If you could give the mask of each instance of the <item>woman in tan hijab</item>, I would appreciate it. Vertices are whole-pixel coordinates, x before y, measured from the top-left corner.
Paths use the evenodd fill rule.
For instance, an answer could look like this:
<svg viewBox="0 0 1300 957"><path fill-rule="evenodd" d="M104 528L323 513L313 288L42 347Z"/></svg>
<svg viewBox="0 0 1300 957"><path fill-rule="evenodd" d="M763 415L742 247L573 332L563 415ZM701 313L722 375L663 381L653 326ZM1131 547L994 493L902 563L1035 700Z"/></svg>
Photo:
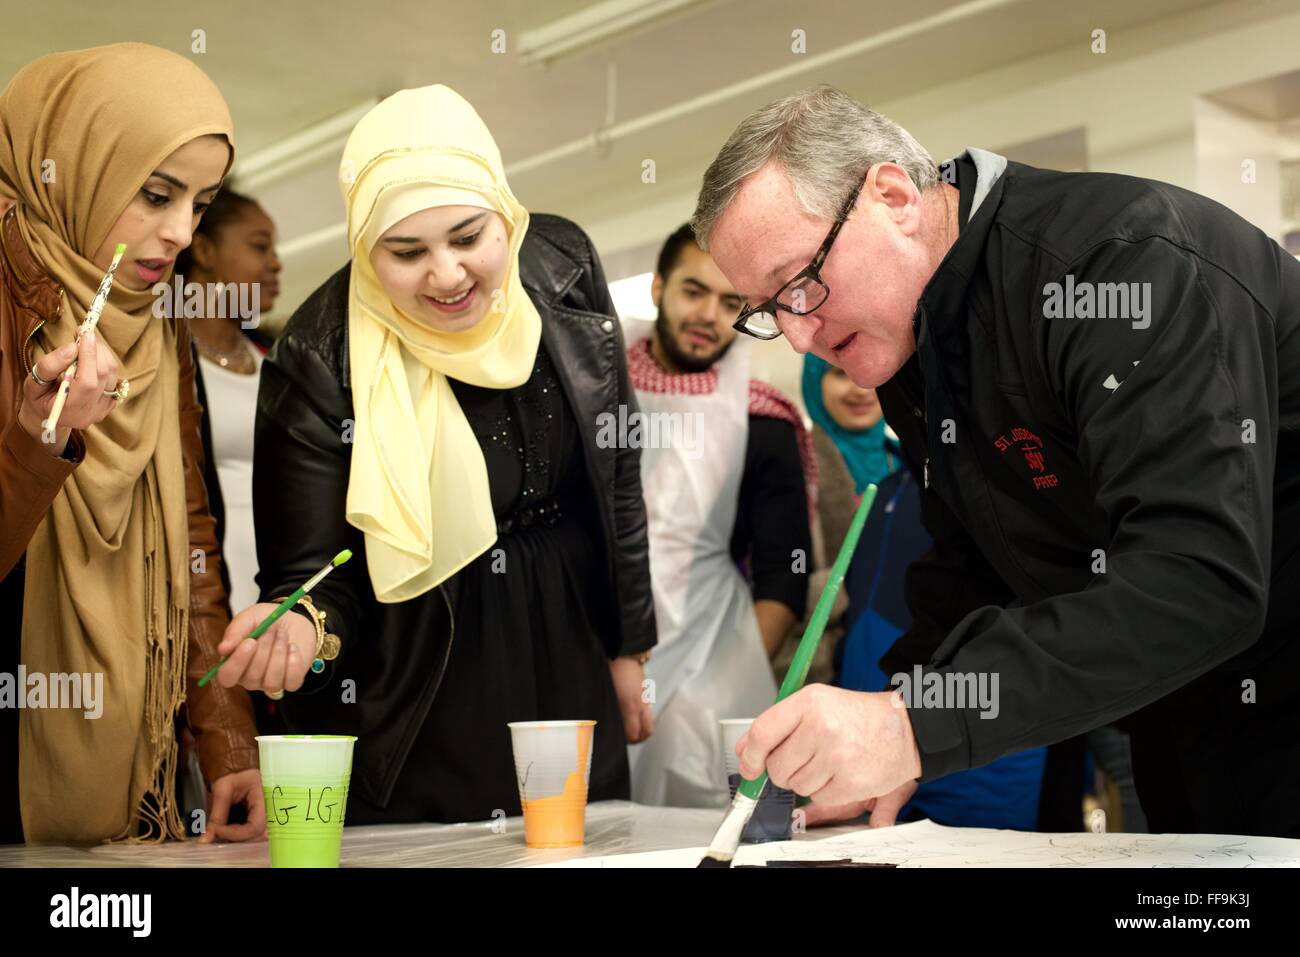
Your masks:
<svg viewBox="0 0 1300 957"><path fill-rule="evenodd" d="M204 488L189 333L185 323L156 315L151 287L164 281L234 158L232 124L224 99L204 73L182 56L132 42L42 57L20 70L0 95L0 194L13 204L0 223L0 589L4 644L0 670L20 678L24 708L0 710L0 760L18 773L0 793L0 841L65 842L183 838L187 832L176 803L176 717L189 689L187 715L214 798L204 840L261 834L264 820L249 697L239 690L193 684L216 659L214 649L229 616ZM118 242L128 245L95 334L75 338ZM61 374L76 357L79 369L56 433L42 428ZM246 825L225 827L228 807L241 801L249 806Z"/></svg>

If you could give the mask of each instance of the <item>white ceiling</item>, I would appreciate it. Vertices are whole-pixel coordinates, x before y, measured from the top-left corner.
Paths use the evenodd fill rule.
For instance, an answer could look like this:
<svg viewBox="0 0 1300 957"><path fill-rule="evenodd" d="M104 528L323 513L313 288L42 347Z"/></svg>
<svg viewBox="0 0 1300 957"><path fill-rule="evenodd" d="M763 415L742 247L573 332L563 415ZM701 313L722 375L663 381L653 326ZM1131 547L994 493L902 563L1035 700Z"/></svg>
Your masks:
<svg viewBox="0 0 1300 957"><path fill-rule="evenodd" d="M591 4L575 0L452 2L379 0L358 4L323 4L318 0L234 0L220 5L130 0L96 6L70 0L17 4L3 15L6 37L0 57L0 77L6 78L29 60L46 52L129 39L151 42L189 54L193 29L205 29L207 52L194 57L223 89L235 116L240 153L250 153L361 102L409 86L446 82L470 99L493 130L508 164L592 133L604 121L606 63L618 68L616 121L644 115L796 60L789 47L792 29L806 31L809 56L943 12L979 5L931 0L847 2L843 0L716 0L658 26L545 67L520 66L512 51L500 56L489 51L492 30L504 29L509 42L525 30ZM1183 11L1215 4L1208 0L1096 0L1090 3L1062 3L1057 0L984 0L989 10L887 47L795 84L852 79L856 86L869 69L875 98L885 100L1051 49L1088 42L1089 32L1100 24L1111 34ZM553 196L589 191L594 183L568 169L531 173L529 186ZM691 147L690 124L655 131L650 142ZM769 91L756 90L742 102L724 102L719 111L733 119L770 98Z"/></svg>
<svg viewBox="0 0 1300 957"><path fill-rule="evenodd" d="M1259 80L1218 92L1208 98L1239 112L1263 120L1283 122L1300 120L1300 69L1293 72Z"/></svg>
<svg viewBox="0 0 1300 957"><path fill-rule="evenodd" d="M493 131L508 166L526 170L511 174L511 185L526 207L588 217L614 214L627 206L644 158L655 159L660 183L692 184L739 117L775 96L821 81L871 93L866 102L882 102L1048 51L1088 45L1091 30L1102 27L1112 39L1137 26L1224 4L1221 0L1095 0L1085 3L1050 0L907 0L906 4L876 0L708 0L614 42L569 56L545 67L522 65L514 52L519 33L590 5L579 0L325 3L315 0L229 0L221 5L129 0L91 6L70 0L6 1L0 81L42 53L129 39L147 41L189 54L192 30L206 31L206 53L193 55L224 91L235 118L239 153L242 158L350 108L404 87L446 82L472 102ZM331 162L276 184L272 211L284 241L338 222L342 214ZM606 157L586 146L560 161L537 163L539 154L589 137L606 122L606 76L611 62L617 71L614 123L652 115L785 66L789 74L633 133L613 144ZM325 261L342 261L331 248L324 260L287 264L284 299L293 303L322 278ZM861 52L826 64L816 58L861 41ZM491 53L492 30L505 30L508 53ZM808 53L791 53L791 32L806 31Z"/></svg>

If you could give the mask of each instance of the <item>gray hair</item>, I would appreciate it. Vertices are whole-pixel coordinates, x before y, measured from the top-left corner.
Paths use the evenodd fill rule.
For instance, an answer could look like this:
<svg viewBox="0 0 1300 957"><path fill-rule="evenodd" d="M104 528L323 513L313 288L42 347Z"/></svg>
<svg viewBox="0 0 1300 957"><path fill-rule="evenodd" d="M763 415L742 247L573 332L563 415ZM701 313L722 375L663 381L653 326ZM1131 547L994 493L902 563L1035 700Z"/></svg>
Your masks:
<svg viewBox="0 0 1300 957"><path fill-rule="evenodd" d="M707 251L709 234L746 179L769 161L777 162L791 180L795 196L804 209L823 218L835 219L845 201L873 164L890 161L903 167L922 193L938 182L938 170L932 156L901 126L832 86L822 84L772 102L748 115L733 132L706 171L691 224L699 245Z"/></svg>

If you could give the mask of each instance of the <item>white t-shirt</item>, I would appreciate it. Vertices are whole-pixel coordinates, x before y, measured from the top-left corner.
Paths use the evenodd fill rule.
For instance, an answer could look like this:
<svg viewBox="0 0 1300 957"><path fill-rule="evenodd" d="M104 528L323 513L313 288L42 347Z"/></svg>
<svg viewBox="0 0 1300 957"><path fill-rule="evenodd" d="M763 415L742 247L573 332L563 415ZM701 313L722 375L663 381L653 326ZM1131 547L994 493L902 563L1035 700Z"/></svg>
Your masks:
<svg viewBox="0 0 1300 957"><path fill-rule="evenodd" d="M254 359L256 371L252 374L238 374L223 368L200 354L216 469L225 507L223 556L231 583L230 603L234 615L257 601L258 593L255 578L257 563L252 496L252 468L256 403L262 356L252 344L241 336L242 344Z"/></svg>

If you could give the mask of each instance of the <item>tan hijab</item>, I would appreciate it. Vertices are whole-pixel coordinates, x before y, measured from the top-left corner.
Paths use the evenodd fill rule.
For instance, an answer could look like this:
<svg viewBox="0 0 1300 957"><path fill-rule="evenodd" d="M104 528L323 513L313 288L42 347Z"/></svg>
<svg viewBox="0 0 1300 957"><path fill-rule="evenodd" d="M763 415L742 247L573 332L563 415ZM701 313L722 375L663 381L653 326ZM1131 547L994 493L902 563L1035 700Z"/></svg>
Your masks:
<svg viewBox="0 0 1300 957"><path fill-rule="evenodd" d="M530 216L509 190L497 145L470 103L444 85L400 91L377 105L356 126L345 149L341 175L352 259L348 330L355 424L346 508L347 521L365 533L368 568L377 599L383 602L402 602L430 590L491 547L497 538L483 452L448 382L448 377L487 388L504 389L523 384L532 372L541 335L541 318L519 279L519 254ZM491 296L491 309L477 325L463 332L443 333L401 311L386 294L369 261L370 250L388 228L422 208L467 205L492 209L503 217L509 236L509 264L500 289L475 293Z"/></svg>
<svg viewBox="0 0 1300 957"><path fill-rule="evenodd" d="M29 673L102 673L102 716L89 720L82 709L23 710L20 719L19 787L24 832L28 841L86 842L137 839L142 820L154 839L185 836L173 793L177 753L173 723L184 696L190 560L187 509L179 428L177 342L174 321L153 318L151 291L135 292L115 283L98 325L98 339L112 348L131 384L130 396L100 423L84 431L86 458L65 483L27 548L21 657ZM45 56L22 68L0 95L0 191L16 200L22 235L45 270L64 289L63 315L45 326L37 341L46 354L71 341L89 306L104 271L89 260L153 170L175 149L204 134L220 134L233 144L232 118L219 91L198 67L177 54L136 42Z"/></svg>

